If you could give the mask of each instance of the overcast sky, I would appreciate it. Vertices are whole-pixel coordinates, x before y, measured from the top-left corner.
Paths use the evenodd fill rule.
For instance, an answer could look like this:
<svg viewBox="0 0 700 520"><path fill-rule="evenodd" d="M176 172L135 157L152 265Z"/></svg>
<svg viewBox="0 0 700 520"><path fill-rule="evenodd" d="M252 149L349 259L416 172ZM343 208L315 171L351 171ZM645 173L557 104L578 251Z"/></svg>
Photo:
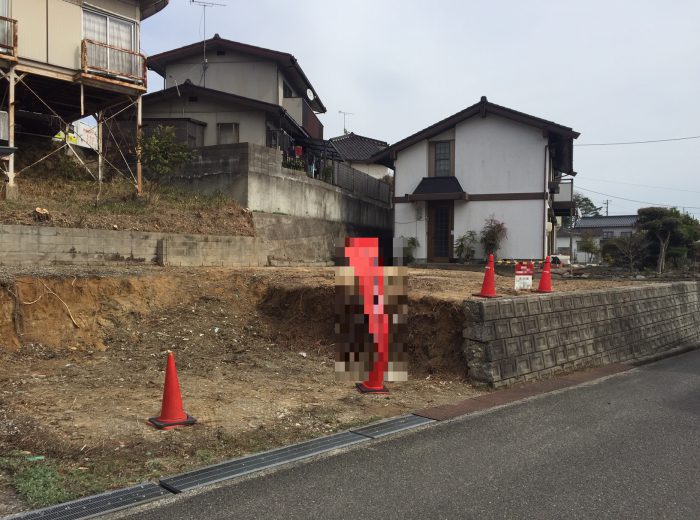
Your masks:
<svg viewBox="0 0 700 520"><path fill-rule="evenodd" d="M492 1L296 0L213 0L228 6L207 8L206 34L294 54L329 112L320 116L327 138L342 134L343 118L339 110L353 113L347 117L347 130L393 143L488 96L489 101L574 128L582 134L575 144L639 141L700 136L700 4L697 0L557 1ZM648 203L676 205L700 217L700 138L679 141L621 146L576 146L574 156L577 186L598 205L609 199L609 214L631 214ZM142 24L142 51L152 55L203 39L202 7L192 6L189 0L170 0L170 6ZM162 89L162 78L150 77L151 90Z"/></svg>

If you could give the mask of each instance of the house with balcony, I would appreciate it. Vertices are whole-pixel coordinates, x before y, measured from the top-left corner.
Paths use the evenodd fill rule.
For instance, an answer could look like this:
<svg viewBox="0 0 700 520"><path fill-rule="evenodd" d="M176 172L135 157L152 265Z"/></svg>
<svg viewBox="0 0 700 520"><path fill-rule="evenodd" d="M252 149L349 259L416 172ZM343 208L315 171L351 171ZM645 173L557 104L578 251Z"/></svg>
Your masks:
<svg viewBox="0 0 700 520"><path fill-rule="evenodd" d="M93 114L100 122L105 112L140 103L141 95L147 91L145 57L140 51L140 22L168 6L168 0L0 0L0 62L2 110L7 112L8 128L6 143L10 149L14 148L16 131L40 132L49 136L66 129L69 123ZM8 177L7 196L16 194L14 156L10 154L5 171ZM132 131L137 132L139 120Z"/></svg>
<svg viewBox="0 0 700 520"><path fill-rule="evenodd" d="M147 59L147 66L164 78L164 89L144 96L144 124L151 128L160 125L174 126L181 140L195 146L206 146L247 143L279 149L288 154L323 140L323 126L316 115L327 110L295 57L288 53L258 47L225 39L216 34L213 38L151 56Z"/></svg>
<svg viewBox="0 0 700 520"><path fill-rule="evenodd" d="M479 102L396 143L375 155L375 163L393 163L395 192L394 237L416 238L420 244L412 254L418 261L440 263L454 260L454 241L469 231L481 232L487 218L492 217L506 225L507 235L498 252L499 257L514 259L541 259L555 250L557 217L570 214L571 208L560 186L565 175L573 176L573 141L580 135L571 128L495 104L483 96ZM477 247L476 258L484 258L489 252ZM554 196L558 192L562 195L556 204Z"/></svg>

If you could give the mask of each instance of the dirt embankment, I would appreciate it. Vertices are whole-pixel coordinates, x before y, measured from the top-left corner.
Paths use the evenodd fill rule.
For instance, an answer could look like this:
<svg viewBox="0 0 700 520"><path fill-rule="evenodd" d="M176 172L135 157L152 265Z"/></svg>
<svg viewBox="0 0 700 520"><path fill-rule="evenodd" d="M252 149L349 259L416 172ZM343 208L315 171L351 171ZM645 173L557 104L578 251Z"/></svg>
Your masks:
<svg viewBox="0 0 700 520"><path fill-rule="evenodd" d="M479 393L464 380L464 369L455 346L462 342L459 303L421 295L411 299L407 340L412 361L409 382L392 383L390 396L360 396L350 383L336 381L333 370L334 334L334 290L332 269L213 269L173 270L141 267L139 273L102 277L73 270L68 275L32 277L24 273L4 283L0 295L0 451L40 454L56 462L65 478L77 484L72 496L174 473L183 469L336 431L353 425L403 413L432 404L445 403ZM159 413L166 349L175 352L186 410L200 420L195 427L162 432L145 425L146 419Z"/></svg>

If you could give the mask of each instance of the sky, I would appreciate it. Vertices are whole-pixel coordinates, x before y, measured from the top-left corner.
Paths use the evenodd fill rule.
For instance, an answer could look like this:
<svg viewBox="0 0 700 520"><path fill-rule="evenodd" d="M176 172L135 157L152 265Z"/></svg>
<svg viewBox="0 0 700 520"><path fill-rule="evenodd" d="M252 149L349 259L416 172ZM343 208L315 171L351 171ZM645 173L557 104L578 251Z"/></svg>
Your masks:
<svg viewBox="0 0 700 520"><path fill-rule="evenodd" d="M218 33L223 38L294 54L328 111L320 116L326 138L343 134L343 110L348 131L393 143L477 102L483 94L492 102L567 126L582 134L574 143L575 189L588 197L612 215L634 214L639 207L671 204L700 218L700 138L630 145L582 146L592 144L700 137L700 3L696 0L652 1L436 0L432 2L381 0L297 0L289 3L278 0L211 0L226 5L206 8L206 38ZM188 0L172 0L166 9L142 23L141 49L147 56L199 41L204 37L203 9ZM162 89L163 79L150 72L150 91Z"/></svg>

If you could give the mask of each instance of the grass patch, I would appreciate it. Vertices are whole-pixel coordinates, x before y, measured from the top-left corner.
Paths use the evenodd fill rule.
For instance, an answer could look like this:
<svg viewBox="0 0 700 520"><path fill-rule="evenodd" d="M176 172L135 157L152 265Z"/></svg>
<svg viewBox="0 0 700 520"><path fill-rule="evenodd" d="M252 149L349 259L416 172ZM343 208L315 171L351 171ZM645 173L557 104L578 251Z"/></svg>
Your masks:
<svg viewBox="0 0 700 520"><path fill-rule="evenodd" d="M108 489L127 486L135 468L123 468L118 461L109 461L104 464L87 466L59 465L57 461L46 458L42 460L29 460L25 453L13 452L7 456L0 457L0 469L8 474L11 485L22 499L32 508L45 507L104 491Z"/></svg>
<svg viewBox="0 0 700 520"><path fill-rule="evenodd" d="M72 498L70 493L66 487L64 478L53 463L45 460L37 461L28 461L25 455L13 453L8 456L0 458L0 469L5 470L10 476L10 482L16 491L30 506L35 508L47 506L66 501Z"/></svg>

